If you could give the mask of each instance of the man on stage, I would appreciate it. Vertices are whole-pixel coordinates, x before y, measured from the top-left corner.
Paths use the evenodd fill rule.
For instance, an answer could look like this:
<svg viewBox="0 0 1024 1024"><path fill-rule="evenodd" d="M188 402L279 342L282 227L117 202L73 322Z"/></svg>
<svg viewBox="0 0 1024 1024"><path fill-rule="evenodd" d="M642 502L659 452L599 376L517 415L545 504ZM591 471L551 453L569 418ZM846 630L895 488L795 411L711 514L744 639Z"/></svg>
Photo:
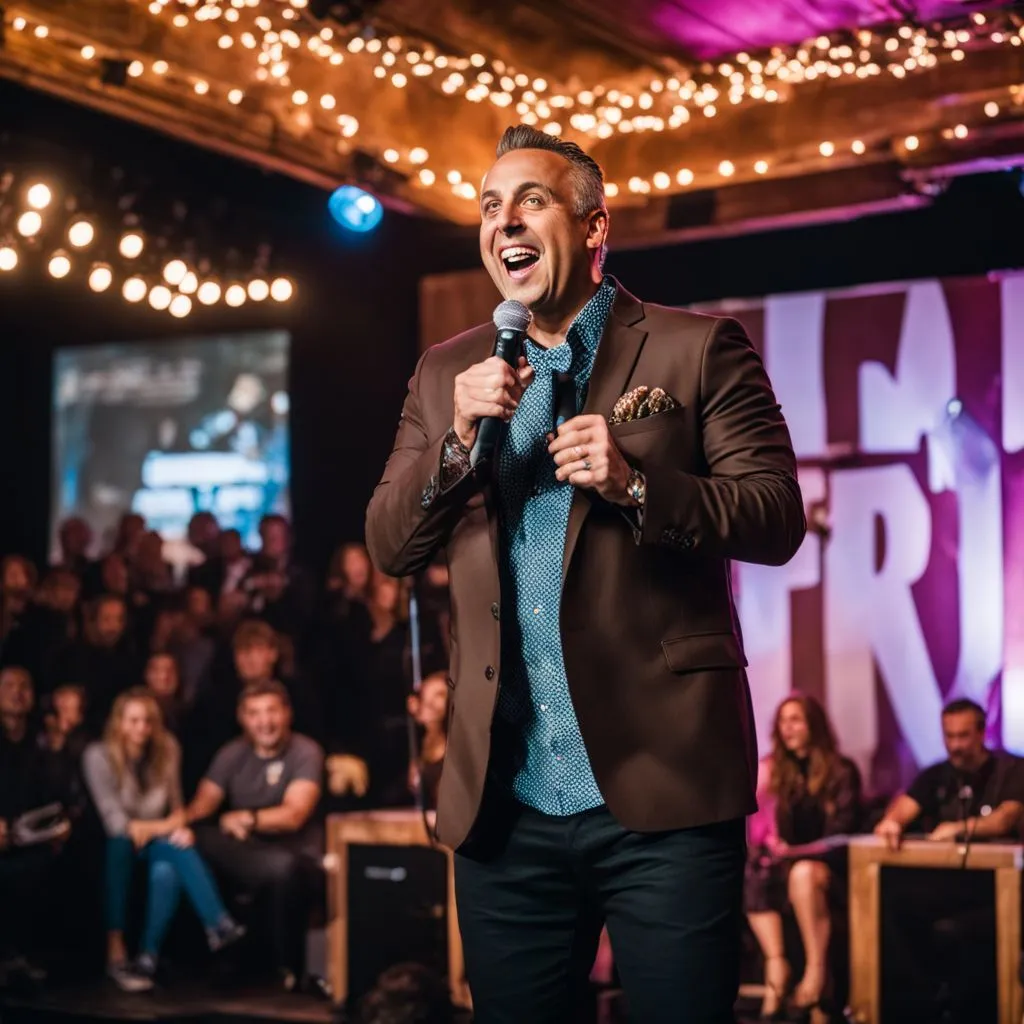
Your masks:
<svg viewBox="0 0 1024 1024"><path fill-rule="evenodd" d="M756 744L739 629L731 596L729 559L782 565L798 550L806 528L789 433L759 358L737 322L643 303L602 272L608 224L601 168L577 146L521 125L505 132L481 189L481 255L501 295L524 304L534 316L517 369L494 356L494 326L480 326L428 351L415 369L391 456L367 512L367 542L376 565L393 576L417 573L443 548L448 558L451 590L451 722L438 808L438 836L456 851L456 886L468 975L478 1024L564 1024L578 1011L602 925L606 923L632 1019L643 1024L721 1024L732 1019L737 989L746 816L755 808ZM503 419L508 428L493 458L474 465L471 453L482 419ZM555 430L554 407L565 386L579 411Z"/></svg>

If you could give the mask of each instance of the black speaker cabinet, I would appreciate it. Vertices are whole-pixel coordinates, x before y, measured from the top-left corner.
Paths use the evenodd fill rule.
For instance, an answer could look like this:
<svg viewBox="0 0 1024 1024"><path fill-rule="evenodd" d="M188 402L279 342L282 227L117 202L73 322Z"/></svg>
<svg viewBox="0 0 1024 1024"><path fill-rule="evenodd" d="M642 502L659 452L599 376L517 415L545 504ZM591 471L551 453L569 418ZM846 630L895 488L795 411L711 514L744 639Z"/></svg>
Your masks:
<svg viewBox="0 0 1024 1024"><path fill-rule="evenodd" d="M455 906L451 851L431 844L418 811L395 810L329 816L327 830L329 895L328 970L333 997L339 1003L357 999L371 988L382 970L401 962L417 962L447 977L454 1004L470 1006Z"/></svg>

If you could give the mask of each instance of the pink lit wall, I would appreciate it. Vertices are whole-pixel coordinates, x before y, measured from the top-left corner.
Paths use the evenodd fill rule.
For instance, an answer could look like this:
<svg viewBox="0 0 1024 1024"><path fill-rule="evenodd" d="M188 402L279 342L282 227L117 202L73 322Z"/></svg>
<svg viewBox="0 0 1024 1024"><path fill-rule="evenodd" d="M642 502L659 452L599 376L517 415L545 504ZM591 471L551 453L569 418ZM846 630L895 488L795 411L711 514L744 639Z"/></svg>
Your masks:
<svg viewBox="0 0 1024 1024"><path fill-rule="evenodd" d="M816 508L821 531L810 533L794 561L780 569L740 565L734 570L761 743L766 744L775 705L793 686L814 693L826 701L844 749L861 765L874 790L894 789L918 766L944 757L938 715L944 701L966 695L989 709L992 741L1024 753L1024 273L999 277L924 281L835 292L817 292L714 305L744 322L763 355L792 430L806 503Z"/></svg>

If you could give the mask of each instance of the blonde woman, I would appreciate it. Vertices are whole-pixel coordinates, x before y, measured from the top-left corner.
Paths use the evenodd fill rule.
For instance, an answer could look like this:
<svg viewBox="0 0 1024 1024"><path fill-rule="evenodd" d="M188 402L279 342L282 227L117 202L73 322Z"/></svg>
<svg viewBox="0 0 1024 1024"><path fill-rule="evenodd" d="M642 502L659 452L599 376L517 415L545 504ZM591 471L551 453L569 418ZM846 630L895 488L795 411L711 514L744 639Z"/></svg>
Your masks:
<svg viewBox="0 0 1024 1024"><path fill-rule="evenodd" d="M143 991L152 988L160 947L175 912L182 888L203 924L211 949L217 950L241 937L243 930L228 913L210 873L194 847L192 831L185 827L180 784L180 749L176 740L165 730L157 701L146 688L136 688L120 695L115 702L102 741L90 745L83 756L83 769L88 787L107 834L105 890L108 935L107 956L109 977L124 991ZM138 955L133 963L128 959L124 936L132 874L137 860L145 865L148 875L146 915Z"/></svg>

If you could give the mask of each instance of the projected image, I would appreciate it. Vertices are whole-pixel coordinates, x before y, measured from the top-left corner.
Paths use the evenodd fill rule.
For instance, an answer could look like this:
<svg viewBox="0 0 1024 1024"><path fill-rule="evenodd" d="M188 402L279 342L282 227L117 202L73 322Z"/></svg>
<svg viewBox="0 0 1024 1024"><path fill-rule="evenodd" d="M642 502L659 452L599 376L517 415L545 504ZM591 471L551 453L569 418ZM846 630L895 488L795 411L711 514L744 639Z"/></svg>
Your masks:
<svg viewBox="0 0 1024 1024"><path fill-rule="evenodd" d="M289 513L289 397L287 388L289 341L287 332L260 332L165 342L124 344L58 350L54 368L54 498L52 536L58 523L72 514L88 520L100 544L109 540L123 512L135 511L169 543L185 537L189 518L199 510L213 511L224 528L238 529L247 545L258 545L258 522L265 513Z"/></svg>

